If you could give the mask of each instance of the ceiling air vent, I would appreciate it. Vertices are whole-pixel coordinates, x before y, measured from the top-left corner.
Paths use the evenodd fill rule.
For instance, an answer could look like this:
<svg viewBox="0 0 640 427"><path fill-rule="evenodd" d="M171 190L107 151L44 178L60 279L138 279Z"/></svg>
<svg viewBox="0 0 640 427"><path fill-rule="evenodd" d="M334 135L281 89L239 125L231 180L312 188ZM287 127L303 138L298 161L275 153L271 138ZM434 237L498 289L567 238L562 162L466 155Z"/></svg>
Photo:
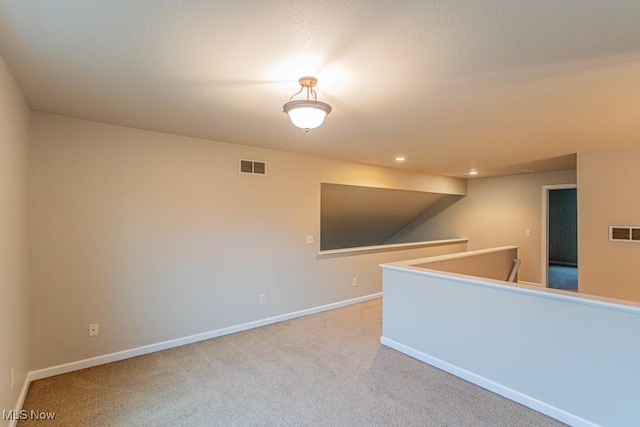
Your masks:
<svg viewBox="0 0 640 427"><path fill-rule="evenodd" d="M250 160L240 159L239 164L239 172L242 174L247 174L266 175L266 163L261 161L256 161Z"/></svg>

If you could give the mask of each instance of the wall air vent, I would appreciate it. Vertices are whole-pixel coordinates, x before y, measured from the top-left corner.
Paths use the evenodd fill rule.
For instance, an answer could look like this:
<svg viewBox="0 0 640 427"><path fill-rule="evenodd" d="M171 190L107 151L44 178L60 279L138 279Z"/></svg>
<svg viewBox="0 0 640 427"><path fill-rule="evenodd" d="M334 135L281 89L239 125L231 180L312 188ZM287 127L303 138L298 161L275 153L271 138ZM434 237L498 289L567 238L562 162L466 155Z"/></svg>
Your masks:
<svg viewBox="0 0 640 427"><path fill-rule="evenodd" d="M266 175L266 163L261 161L257 161L241 159L239 161L239 173L243 174L247 174Z"/></svg>
<svg viewBox="0 0 640 427"><path fill-rule="evenodd" d="M640 242L640 226L609 226L609 240L614 241Z"/></svg>

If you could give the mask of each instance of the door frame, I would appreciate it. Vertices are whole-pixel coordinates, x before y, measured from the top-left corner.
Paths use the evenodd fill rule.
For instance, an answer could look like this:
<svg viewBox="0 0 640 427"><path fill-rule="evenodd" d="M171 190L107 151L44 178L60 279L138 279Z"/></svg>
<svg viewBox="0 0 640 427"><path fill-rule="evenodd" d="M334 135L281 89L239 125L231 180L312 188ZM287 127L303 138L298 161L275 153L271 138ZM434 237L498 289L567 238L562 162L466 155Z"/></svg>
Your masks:
<svg viewBox="0 0 640 427"><path fill-rule="evenodd" d="M542 249L542 271L541 282L544 287L548 287L548 275L549 253L549 230L548 226L549 218L549 191L553 190L570 189L577 189L577 184L556 184L552 185L542 185L542 192L542 239L541 245Z"/></svg>

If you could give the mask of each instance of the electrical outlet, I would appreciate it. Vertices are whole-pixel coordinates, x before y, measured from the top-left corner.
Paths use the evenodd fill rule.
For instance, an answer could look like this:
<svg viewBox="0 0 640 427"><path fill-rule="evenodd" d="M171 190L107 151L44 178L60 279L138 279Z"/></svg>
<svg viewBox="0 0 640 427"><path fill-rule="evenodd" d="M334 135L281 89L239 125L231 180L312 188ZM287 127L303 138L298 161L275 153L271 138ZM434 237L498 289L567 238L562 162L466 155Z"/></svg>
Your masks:
<svg viewBox="0 0 640 427"><path fill-rule="evenodd" d="M306 240L306 244L313 244L314 242L314 236L312 235L306 235L305 242Z"/></svg>
<svg viewBox="0 0 640 427"><path fill-rule="evenodd" d="M13 390L14 382L14 369L12 366L10 373L10 390Z"/></svg>
<svg viewBox="0 0 640 427"><path fill-rule="evenodd" d="M89 324L89 335L90 337L99 335L99 324L97 323L93 323L95 324Z"/></svg>
<svg viewBox="0 0 640 427"><path fill-rule="evenodd" d="M353 278L352 281L352 286L355 287L357 286L357 278Z"/></svg>
<svg viewBox="0 0 640 427"><path fill-rule="evenodd" d="M266 302L266 294L260 294L259 298L260 304L265 304Z"/></svg>
<svg viewBox="0 0 640 427"><path fill-rule="evenodd" d="M525 230L525 235L526 237L530 237L531 235L531 231L528 229Z"/></svg>

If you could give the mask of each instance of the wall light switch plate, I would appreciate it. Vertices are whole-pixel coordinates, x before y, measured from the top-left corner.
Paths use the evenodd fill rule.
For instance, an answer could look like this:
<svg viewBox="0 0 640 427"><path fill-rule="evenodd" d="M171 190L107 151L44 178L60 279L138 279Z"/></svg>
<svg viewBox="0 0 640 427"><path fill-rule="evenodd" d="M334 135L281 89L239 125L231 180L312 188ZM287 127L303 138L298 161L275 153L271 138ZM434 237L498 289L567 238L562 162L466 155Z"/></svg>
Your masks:
<svg viewBox="0 0 640 427"><path fill-rule="evenodd" d="M314 236L312 235L306 235L306 244L313 244L314 240Z"/></svg>

